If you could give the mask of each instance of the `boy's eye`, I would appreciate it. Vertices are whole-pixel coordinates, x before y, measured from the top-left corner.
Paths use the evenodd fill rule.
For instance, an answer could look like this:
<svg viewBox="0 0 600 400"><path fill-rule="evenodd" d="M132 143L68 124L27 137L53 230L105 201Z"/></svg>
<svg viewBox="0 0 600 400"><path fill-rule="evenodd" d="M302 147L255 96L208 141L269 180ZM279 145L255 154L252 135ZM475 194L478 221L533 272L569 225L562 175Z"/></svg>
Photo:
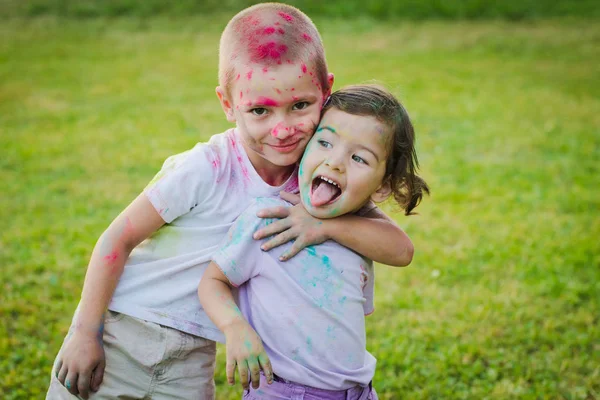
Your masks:
<svg viewBox="0 0 600 400"><path fill-rule="evenodd" d="M259 107L260 108L254 108L250 110L251 113L257 116L262 116L266 114L268 109Z"/></svg>
<svg viewBox="0 0 600 400"><path fill-rule="evenodd" d="M362 163L368 165L368 163L362 158L356 155L353 155L352 158L355 162Z"/></svg>
<svg viewBox="0 0 600 400"><path fill-rule="evenodd" d="M322 147L326 148L330 148L332 147L331 143L328 142L322 139L319 139L318 142Z"/></svg>
<svg viewBox="0 0 600 400"><path fill-rule="evenodd" d="M302 102L295 103L293 107L294 110L301 110L307 108L309 105L309 103L305 101L300 101Z"/></svg>

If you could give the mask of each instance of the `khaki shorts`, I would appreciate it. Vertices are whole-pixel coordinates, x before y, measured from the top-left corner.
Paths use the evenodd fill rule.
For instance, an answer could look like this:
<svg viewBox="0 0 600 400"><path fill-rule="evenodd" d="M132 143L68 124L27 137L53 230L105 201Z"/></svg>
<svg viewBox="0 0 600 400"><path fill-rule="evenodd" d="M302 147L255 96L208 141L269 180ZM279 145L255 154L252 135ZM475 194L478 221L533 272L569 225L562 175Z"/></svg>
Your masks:
<svg viewBox="0 0 600 400"><path fill-rule="evenodd" d="M174 329L111 311L107 311L105 319L103 342L106 360L106 366L103 380L98 392L92 392L89 398L94 400L123 398L132 399L215 399L214 371L215 365L216 345L214 341L190 335ZM77 399L57 379L53 368L51 380L46 399ZM68 334L62 347L70 338Z"/></svg>

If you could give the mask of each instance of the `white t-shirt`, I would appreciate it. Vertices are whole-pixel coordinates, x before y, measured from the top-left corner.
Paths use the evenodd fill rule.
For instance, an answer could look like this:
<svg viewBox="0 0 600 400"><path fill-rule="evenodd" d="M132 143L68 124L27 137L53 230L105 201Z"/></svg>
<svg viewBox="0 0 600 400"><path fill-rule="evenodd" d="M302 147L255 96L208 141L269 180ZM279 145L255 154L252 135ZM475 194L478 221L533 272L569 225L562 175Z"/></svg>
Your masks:
<svg viewBox="0 0 600 400"><path fill-rule="evenodd" d="M166 159L162 169L144 191L150 201L162 217L166 224L132 251L109 306L110 310L174 328L187 333L213 340L224 341L223 335L210 320L200 305L197 293L198 284L213 254L233 223L256 197L278 196L280 190L297 191L297 172L293 173L286 183L278 187L271 186L264 182L251 164L235 130L231 129L224 133L213 136L208 143L200 143L190 150Z"/></svg>
<svg viewBox="0 0 600 400"><path fill-rule="evenodd" d="M291 206L280 198L259 199L243 213L233 225L221 247L214 255L215 262L234 286L239 286L238 303L244 316L257 332L261 338L276 375L294 382L323 389L336 390L348 389L357 385L365 386L372 380L377 360L366 350L365 316L373 312L374 273L372 261L333 241L306 248L286 262L278 262L278 256L290 247L291 242L266 253L260 249L261 242L252 240L252 232L274 221L256 217L256 212L264 207Z"/></svg>

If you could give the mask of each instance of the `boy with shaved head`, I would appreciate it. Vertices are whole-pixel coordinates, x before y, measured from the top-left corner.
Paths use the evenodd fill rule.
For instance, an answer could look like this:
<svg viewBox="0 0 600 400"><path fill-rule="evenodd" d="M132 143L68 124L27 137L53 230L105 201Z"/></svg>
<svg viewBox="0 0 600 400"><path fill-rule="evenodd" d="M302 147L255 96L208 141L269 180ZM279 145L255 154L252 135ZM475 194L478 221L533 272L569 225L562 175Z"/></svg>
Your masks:
<svg viewBox="0 0 600 400"><path fill-rule="evenodd" d="M228 120L235 123L236 127L211 137L208 143L200 143L190 150L167 159L161 170L145 189L110 225L98 240L89 263L80 302L67 336L55 362L47 399L94 398L213 399L214 393L215 341L224 341L224 336L209 319L198 301L197 286L213 255L234 221L256 197L277 197L281 191L297 192L297 164L318 123L322 106L331 91L334 76L328 73L321 38L312 21L300 11L284 4L264 3L242 11L229 22L221 38L217 96ZM402 230L375 209L365 217L347 216L328 221L307 223L285 217L277 229L284 232L275 237L276 245L296 238L294 249L282 257L289 257L303 247L332 239L374 260L391 265L408 265L412 256L412 244Z"/></svg>

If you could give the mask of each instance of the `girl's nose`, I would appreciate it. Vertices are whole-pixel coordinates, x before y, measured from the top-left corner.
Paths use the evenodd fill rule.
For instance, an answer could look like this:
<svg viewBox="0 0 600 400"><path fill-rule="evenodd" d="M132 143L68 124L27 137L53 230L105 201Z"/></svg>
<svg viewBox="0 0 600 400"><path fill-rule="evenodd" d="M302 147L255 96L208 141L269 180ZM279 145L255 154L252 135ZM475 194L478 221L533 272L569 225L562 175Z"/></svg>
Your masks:
<svg viewBox="0 0 600 400"><path fill-rule="evenodd" d="M345 168L343 154L340 153L342 152L337 152L333 151L325 161L325 164L333 170L336 170L340 172L345 172Z"/></svg>

